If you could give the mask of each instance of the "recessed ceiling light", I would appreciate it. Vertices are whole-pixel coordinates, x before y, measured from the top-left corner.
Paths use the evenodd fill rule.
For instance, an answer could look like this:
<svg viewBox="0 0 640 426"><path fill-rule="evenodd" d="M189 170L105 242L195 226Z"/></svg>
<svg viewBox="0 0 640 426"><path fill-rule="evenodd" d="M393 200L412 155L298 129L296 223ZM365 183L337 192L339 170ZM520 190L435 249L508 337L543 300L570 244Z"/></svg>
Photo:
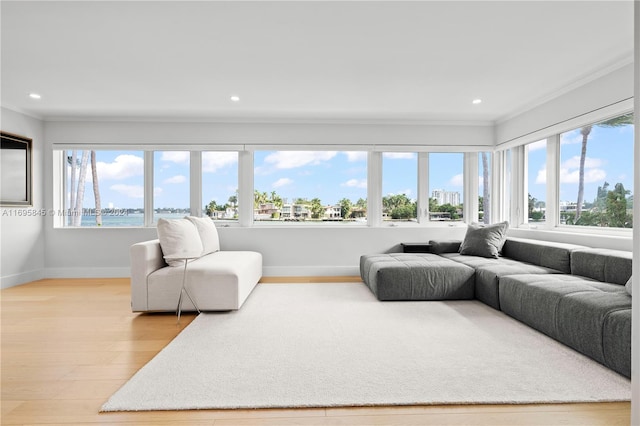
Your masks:
<svg viewBox="0 0 640 426"><path fill-rule="evenodd" d="M480 99L475 99L471 102L475 105L482 103L482 100Z"/></svg>
<svg viewBox="0 0 640 426"><path fill-rule="evenodd" d="M234 102L239 102L240 100L239 96L234 95L230 97L230 100Z"/></svg>
<svg viewBox="0 0 640 426"><path fill-rule="evenodd" d="M37 100L41 99L41 95L36 93L31 93L30 92L29 97L33 99L39 99Z"/></svg>

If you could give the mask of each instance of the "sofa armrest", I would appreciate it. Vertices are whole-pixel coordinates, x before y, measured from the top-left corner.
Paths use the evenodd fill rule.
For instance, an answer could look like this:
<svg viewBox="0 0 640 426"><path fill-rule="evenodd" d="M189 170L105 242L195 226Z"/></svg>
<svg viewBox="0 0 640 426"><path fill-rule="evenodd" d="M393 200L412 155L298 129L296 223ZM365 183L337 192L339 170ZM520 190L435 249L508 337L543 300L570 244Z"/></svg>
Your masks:
<svg viewBox="0 0 640 426"><path fill-rule="evenodd" d="M450 253L458 253L459 249L462 242L461 240L430 240L428 244L431 244L431 252L435 254Z"/></svg>
<svg viewBox="0 0 640 426"><path fill-rule="evenodd" d="M153 272L166 266L159 241L158 239L134 244L130 247L131 270L131 303L133 312L148 311L147 294L147 276Z"/></svg>

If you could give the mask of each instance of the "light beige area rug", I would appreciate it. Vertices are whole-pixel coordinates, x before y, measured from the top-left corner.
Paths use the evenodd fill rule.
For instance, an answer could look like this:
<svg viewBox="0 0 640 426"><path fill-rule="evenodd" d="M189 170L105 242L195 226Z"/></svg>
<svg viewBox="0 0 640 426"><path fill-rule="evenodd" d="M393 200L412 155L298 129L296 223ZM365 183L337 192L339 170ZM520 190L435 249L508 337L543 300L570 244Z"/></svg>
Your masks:
<svg viewBox="0 0 640 426"><path fill-rule="evenodd" d="M286 407L351 406L429 404L541 403L601 401L622 401L630 399L630 381L590 359L478 301L424 302L379 302L363 284L341 283L337 284L259 284L240 311L225 313L203 313L103 405L103 411Z"/></svg>

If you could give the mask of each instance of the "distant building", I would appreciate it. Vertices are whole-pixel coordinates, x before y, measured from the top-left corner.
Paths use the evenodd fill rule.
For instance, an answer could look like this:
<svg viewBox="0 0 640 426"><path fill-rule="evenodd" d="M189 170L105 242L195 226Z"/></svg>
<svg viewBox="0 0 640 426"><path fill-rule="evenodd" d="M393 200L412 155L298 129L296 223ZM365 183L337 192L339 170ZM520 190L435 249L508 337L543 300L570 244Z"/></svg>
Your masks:
<svg viewBox="0 0 640 426"><path fill-rule="evenodd" d="M323 207L325 208L324 218L332 220L339 219L341 218L341 207L338 203L338 205L331 205Z"/></svg>
<svg viewBox="0 0 640 426"><path fill-rule="evenodd" d="M264 203L259 205L257 209L254 209L254 220L265 220L270 219L276 216L281 211L274 205L276 204L269 202L271 203Z"/></svg>
<svg viewBox="0 0 640 426"><path fill-rule="evenodd" d="M432 191L431 199L432 198L436 199L438 205L449 204L453 206L457 206L461 204L460 199L460 192L446 191L441 189L437 189Z"/></svg>
<svg viewBox="0 0 640 426"><path fill-rule="evenodd" d="M560 201L559 206L559 210L560 212L571 213L576 213L577 209L577 204L576 202L564 201ZM584 202L582 206L584 210Z"/></svg>
<svg viewBox="0 0 640 426"><path fill-rule="evenodd" d="M307 219L311 217L311 213L307 205L291 203L285 203L281 210L281 217L285 220L292 220Z"/></svg>

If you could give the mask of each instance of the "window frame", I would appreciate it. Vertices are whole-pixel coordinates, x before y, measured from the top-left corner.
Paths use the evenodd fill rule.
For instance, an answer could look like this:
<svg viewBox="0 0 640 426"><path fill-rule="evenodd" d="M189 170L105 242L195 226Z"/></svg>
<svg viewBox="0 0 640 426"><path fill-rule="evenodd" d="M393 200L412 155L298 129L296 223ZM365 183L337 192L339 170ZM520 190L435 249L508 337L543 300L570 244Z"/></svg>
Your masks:
<svg viewBox="0 0 640 426"><path fill-rule="evenodd" d="M202 153L206 151L234 151L238 153L238 201L239 205L238 220L217 225L221 227L258 227L279 226L296 227L295 222L284 224L253 221L254 168L254 152L267 150L314 151L326 150L339 151L363 151L367 153L367 193L368 213L366 222L339 225L329 222L316 225L320 227L384 227L388 226L437 227L465 226L478 218L478 201L466 203L463 220L459 222L440 222L429 221L428 195L429 183L429 153L463 153L463 165L477 163L478 152L493 152L491 161L494 165L495 152L492 147L484 146L459 147L414 145L387 145L383 146L363 145L307 145L303 146L285 145L189 145L170 144L166 145L144 145L135 150L143 152L144 160L144 220L142 226L120 227L103 227L99 229L138 228L152 228L156 226L153 215L154 199L153 195L154 181L154 154L158 151L190 151L190 206L192 214L203 215L202 201ZM384 224L382 220L382 152L415 152L418 156L418 214L417 221ZM66 178L62 152L71 149L82 150L86 149L131 151L131 145L87 144L53 144L53 175L54 208L63 209ZM478 191L478 175L463 169L465 199ZM67 229L98 229L93 227L67 227L62 218L54 216L53 223L54 228ZM495 180L492 167L492 194ZM305 229L314 225L304 225Z"/></svg>
<svg viewBox="0 0 640 426"><path fill-rule="evenodd" d="M546 222L533 225L526 220L527 215L517 212L510 214L510 220L511 226L520 230L538 230L576 234L619 237L632 238L633 228L604 227L577 225L564 225L560 223L559 207L561 147L560 141L562 134L587 125L593 125L623 115L634 112L632 108L623 108L596 115L589 114L588 119L566 121L563 126L555 125L552 133L545 134L537 132L519 140L517 145L505 144L501 147L497 147L497 152L504 160L507 150L517 153L512 164L517 175L512 180L511 199L518 200L511 204L512 212L515 206L516 210L523 203L525 213L528 201L526 188L527 164L526 155L518 155L519 151L526 152L524 147L529 144L543 139L547 139L546 156L547 184L546 217ZM502 195L510 191L506 188L502 188ZM518 183L515 187L512 183Z"/></svg>

